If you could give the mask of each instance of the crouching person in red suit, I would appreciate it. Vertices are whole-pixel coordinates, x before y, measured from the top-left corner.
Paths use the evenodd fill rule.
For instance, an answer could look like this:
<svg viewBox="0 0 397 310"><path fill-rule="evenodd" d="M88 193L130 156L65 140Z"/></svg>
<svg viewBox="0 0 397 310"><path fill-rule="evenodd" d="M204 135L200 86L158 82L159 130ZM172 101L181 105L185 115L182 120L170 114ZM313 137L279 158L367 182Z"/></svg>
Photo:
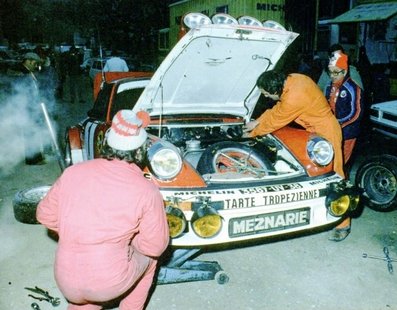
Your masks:
<svg viewBox="0 0 397 310"><path fill-rule="evenodd" d="M66 169L39 205L37 211L37 219L49 229L58 233L59 239L55 262L55 279L60 290L69 302L68 309L102 309L103 304L113 300L120 300L120 309L124 310L143 309L152 283L158 258L168 246L169 234L163 200L158 188L143 176L140 166L145 157L147 134L145 130L149 119L148 115L142 118L129 110L121 110L114 117L104 146L103 157L74 165Z"/></svg>

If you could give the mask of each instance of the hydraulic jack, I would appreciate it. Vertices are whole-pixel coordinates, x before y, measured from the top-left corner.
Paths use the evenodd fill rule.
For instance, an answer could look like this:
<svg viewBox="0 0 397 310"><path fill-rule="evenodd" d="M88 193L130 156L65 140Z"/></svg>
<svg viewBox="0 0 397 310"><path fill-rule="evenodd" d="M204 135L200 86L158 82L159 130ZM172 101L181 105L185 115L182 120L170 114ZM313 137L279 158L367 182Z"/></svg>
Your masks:
<svg viewBox="0 0 397 310"><path fill-rule="evenodd" d="M228 282L229 278L225 272L222 269L218 262L212 261L201 261L190 259L199 253L201 249L175 249L168 263L160 268L157 279L157 284L169 284L196 281L215 280L220 284L224 284Z"/></svg>

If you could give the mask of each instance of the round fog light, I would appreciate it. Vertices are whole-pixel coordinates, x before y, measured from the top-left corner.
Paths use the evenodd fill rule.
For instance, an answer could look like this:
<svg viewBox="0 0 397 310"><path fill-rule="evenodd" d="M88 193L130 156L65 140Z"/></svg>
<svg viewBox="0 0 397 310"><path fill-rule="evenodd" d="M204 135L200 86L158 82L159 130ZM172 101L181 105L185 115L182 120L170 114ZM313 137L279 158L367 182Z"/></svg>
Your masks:
<svg viewBox="0 0 397 310"><path fill-rule="evenodd" d="M329 211L331 215L339 217L345 214L349 208L350 202L350 197L347 195L343 195L339 197L330 201L329 206Z"/></svg>
<svg viewBox="0 0 397 310"><path fill-rule="evenodd" d="M194 212L191 221L194 232L200 237L205 238L209 238L214 236L221 230L222 224L222 218L215 209L209 206L205 205Z"/></svg>
<svg viewBox="0 0 397 310"><path fill-rule="evenodd" d="M175 238L179 236L185 231L186 225L186 220L183 211L177 208L169 206L167 206L166 209L166 215L169 228L169 233L171 238Z"/></svg>
<svg viewBox="0 0 397 310"><path fill-rule="evenodd" d="M352 211L356 210L359 204L360 200L360 196L358 195L351 195L350 198L350 210Z"/></svg>

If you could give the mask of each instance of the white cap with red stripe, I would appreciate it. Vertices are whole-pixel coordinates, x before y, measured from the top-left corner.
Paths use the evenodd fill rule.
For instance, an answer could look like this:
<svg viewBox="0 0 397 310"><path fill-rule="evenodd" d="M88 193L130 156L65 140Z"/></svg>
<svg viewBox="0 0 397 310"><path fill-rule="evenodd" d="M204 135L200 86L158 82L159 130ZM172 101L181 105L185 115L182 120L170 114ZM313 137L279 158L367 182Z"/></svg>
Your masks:
<svg viewBox="0 0 397 310"><path fill-rule="evenodd" d="M141 111L136 114L130 110L119 110L113 118L111 127L108 133L107 142L109 146L115 149L124 151L128 151L137 149L144 144L147 138L147 133L144 128L146 128L150 121L150 117L147 112Z"/></svg>

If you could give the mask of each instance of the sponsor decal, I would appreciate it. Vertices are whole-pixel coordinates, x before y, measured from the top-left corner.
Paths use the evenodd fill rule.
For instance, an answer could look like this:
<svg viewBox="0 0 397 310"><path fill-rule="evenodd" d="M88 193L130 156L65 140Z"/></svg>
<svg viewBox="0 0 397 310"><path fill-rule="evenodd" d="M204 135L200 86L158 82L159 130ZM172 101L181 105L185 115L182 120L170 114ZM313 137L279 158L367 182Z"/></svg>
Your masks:
<svg viewBox="0 0 397 310"><path fill-rule="evenodd" d="M256 5L256 9L258 10L267 11L271 11L275 12L280 11L285 11L285 5L280 4L268 3L257 3Z"/></svg>
<svg viewBox="0 0 397 310"><path fill-rule="evenodd" d="M217 190L211 191L199 190L197 191L190 191L174 192L173 195L174 196L178 197L183 196L201 196L208 195L206 196L213 195L232 195L237 193L233 190Z"/></svg>
<svg viewBox="0 0 397 310"><path fill-rule="evenodd" d="M321 196L320 190L316 189L312 189L312 190L284 193L273 194L271 193L261 196L255 196L239 198L228 198L224 200L224 209L231 209L248 208L262 206L274 205L287 203L308 200L318 198Z"/></svg>
<svg viewBox="0 0 397 310"><path fill-rule="evenodd" d="M326 183L336 180L341 180L340 176L336 175L334 175L329 177L328 177L317 180L310 181L309 183L310 185L314 185L319 184Z"/></svg>
<svg viewBox="0 0 397 310"><path fill-rule="evenodd" d="M263 233L273 231L288 229L301 226L310 225L310 207L303 208L265 214L236 218L232 218L229 222L229 238L237 237Z"/></svg>
<svg viewBox="0 0 397 310"><path fill-rule="evenodd" d="M241 189L238 191L242 194L265 193L272 192L284 191L289 190L294 190L303 188L302 184L296 183L290 183L290 184L270 185L271 186L254 187Z"/></svg>
<svg viewBox="0 0 397 310"><path fill-rule="evenodd" d="M291 183L289 184L271 185L267 186L253 187L239 189L233 190L235 189L221 190L206 190L188 191L174 192L173 195L176 196L186 196L217 195L223 195L246 194L252 194L263 193L283 191L292 190L302 189L304 187L298 183Z"/></svg>

